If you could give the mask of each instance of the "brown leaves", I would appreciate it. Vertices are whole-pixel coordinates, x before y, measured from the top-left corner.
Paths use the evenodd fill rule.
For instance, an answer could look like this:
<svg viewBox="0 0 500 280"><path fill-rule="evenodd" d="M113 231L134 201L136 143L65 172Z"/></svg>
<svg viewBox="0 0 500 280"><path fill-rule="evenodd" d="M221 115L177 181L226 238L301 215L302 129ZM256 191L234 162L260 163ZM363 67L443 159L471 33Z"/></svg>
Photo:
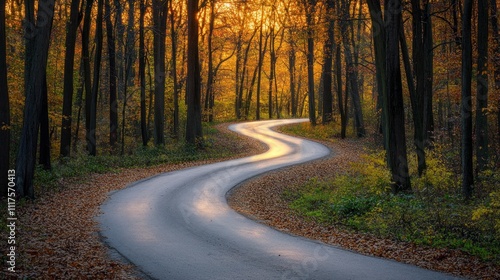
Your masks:
<svg viewBox="0 0 500 280"><path fill-rule="evenodd" d="M355 233L329 226L323 225L300 216L288 208L285 193L296 188L314 177L327 178L346 171L351 163L359 160L364 147L367 143L356 140L345 140L334 142L323 142L332 149L333 156L327 159L289 168L268 174L246 183L234 191L228 200L231 207L243 214L283 231L313 239L359 252L363 254L376 256L416 265L429 269L447 272L458 275L476 279L500 279L500 266L495 264L482 262L477 258L457 250L431 248L403 242L378 238L371 235Z"/></svg>
<svg viewBox="0 0 500 280"><path fill-rule="evenodd" d="M16 278L53 279L135 279L139 278L131 265L124 264L110 258L107 248L101 241L98 234L98 224L94 217L99 214L99 207L106 199L109 191L122 189L132 182L161 173L214 162L215 160L202 161L158 166L154 167L119 170L113 173L89 175L83 183L82 178L76 179L65 179L61 182L62 190L44 194L34 202L30 202L19 208L18 255L16 266ZM242 139L226 129L220 126L224 133L217 140L231 147L235 157L249 154L258 150L262 151L262 147L252 142L243 142L247 144L229 145L233 142L241 143Z"/></svg>

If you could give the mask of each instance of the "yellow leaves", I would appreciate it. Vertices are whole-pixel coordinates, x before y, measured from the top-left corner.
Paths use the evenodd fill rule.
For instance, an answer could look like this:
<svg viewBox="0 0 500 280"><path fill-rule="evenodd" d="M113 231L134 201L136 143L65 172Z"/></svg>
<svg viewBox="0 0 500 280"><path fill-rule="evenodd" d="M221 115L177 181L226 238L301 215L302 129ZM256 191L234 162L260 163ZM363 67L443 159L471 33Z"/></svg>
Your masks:
<svg viewBox="0 0 500 280"><path fill-rule="evenodd" d="M482 206L480 207L474 211L473 210L472 219L473 221L477 221L481 219L483 216L492 214L493 212L492 210L485 207L486 206Z"/></svg>

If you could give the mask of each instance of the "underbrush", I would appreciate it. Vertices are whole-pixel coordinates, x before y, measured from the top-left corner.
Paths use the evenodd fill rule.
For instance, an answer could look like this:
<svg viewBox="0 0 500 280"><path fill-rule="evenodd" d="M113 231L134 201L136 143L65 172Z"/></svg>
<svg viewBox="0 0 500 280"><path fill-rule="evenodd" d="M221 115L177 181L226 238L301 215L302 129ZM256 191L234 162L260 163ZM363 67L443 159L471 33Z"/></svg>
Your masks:
<svg viewBox="0 0 500 280"><path fill-rule="evenodd" d="M447 159L442 155L440 147L436 147L427 153L427 169L421 177L417 176L416 156L409 153L410 172L412 187L412 192L395 195L390 192L391 175L385 164L385 153L380 151L369 151L360 162L352 163L349 171L326 181L316 178L310 179L308 183L293 191L285 192L284 197L289 203L289 207L304 216L329 226L333 225L349 230L373 234L383 238L388 238L433 247L458 249L487 261L500 262L500 190L500 176L497 170L483 172L478 177L477 195L466 202L460 192L460 177L449 165ZM295 131L304 136L302 128L288 129L288 131Z"/></svg>
<svg viewBox="0 0 500 280"><path fill-rule="evenodd" d="M57 189L63 187L60 182L64 178L75 178L85 180L86 175L94 173L99 173L118 172L123 168L128 168L154 166L162 164L173 164L194 161L222 158L230 157L239 152L237 146L228 144L237 141L234 135L230 134L220 133L212 126L206 126L204 129L205 136L203 149L196 149L195 147L187 145L181 140L177 141L171 140L163 146L157 147L150 146L146 147L142 146L138 147L132 152L125 155L109 155L88 156L84 151L76 154L69 158L61 159L53 163L51 170L45 170L40 166L36 168L34 185L36 193L39 194L51 189Z"/></svg>

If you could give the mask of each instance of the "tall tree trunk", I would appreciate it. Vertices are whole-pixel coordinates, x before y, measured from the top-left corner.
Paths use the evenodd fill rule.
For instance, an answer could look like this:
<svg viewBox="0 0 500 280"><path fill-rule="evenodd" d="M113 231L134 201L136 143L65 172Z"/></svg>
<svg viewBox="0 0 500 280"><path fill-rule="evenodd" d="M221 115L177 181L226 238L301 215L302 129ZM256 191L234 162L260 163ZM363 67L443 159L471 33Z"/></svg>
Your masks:
<svg viewBox="0 0 500 280"><path fill-rule="evenodd" d="M2 0L0 2L0 153L2 156L0 159L0 197L4 197L7 195L8 181L8 175L10 156L10 136L11 132L10 121L10 106L8 90L7 73L7 61L6 42L5 9L6 1Z"/></svg>
<svg viewBox="0 0 500 280"><path fill-rule="evenodd" d="M89 113L90 113L89 120L90 122L89 129L87 132L87 148L89 155L94 156L97 154L97 142L96 135L97 125L96 127L97 119L97 98L99 89L100 75L102 54L103 36L103 28L102 24L103 18L103 0L98 0L97 14L96 23L96 35L95 33L96 43L94 65L92 92L91 91L90 104Z"/></svg>
<svg viewBox="0 0 500 280"><path fill-rule="evenodd" d="M24 0L24 18L23 22L25 45L25 55L24 72L25 92L28 87L29 79L30 81L31 67L32 61L34 53L35 45L35 40L37 29L35 21L35 0Z"/></svg>
<svg viewBox="0 0 500 280"><path fill-rule="evenodd" d="M265 46L263 47L263 34L264 12L264 8L262 5L261 10L261 15L259 37L259 47L258 68L257 79L256 100L256 120L260 120L260 105L261 87L262 67L265 51L266 53L267 43L268 37L266 37L266 41L264 44Z"/></svg>
<svg viewBox="0 0 500 280"><path fill-rule="evenodd" d="M298 101L298 96L296 92L295 70L296 59L296 55L295 44L293 40L294 40L290 30L290 49L288 55L289 65L288 70L289 68L289 81L290 85L291 105L291 113L292 117L297 117Z"/></svg>
<svg viewBox="0 0 500 280"><path fill-rule="evenodd" d="M39 119L40 117L40 145L39 160L39 164L42 165L44 170L51 170L51 147L49 127L48 104L48 90L47 85L46 74L43 80L42 96L41 103L41 109Z"/></svg>
<svg viewBox="0 0 500 280"><path fill-rule="evenodd" d="M173 83L173 99L174 103L173 122L173 135L176 140L179 136L179 96L180 88L178 80L177 69L177 47L178 33L176 29L175 20L175 16L173 6L173 1L169 2L170 17L170 21L171 25L170 24L171 47L171 75Z"/></svg>
<svg viewBox="0 0 500 280"><path fill-rule="evenodd" d="M16 167L16 194L18 198L27 197L34 198L33 178L35 169L36 151L39 128L39 119L41 108L41 104L43 85L46 70L51 30L55 3L51 0L39 2L38 7L39 14L36 22L34 42L33 57L29 74L29 81L27 82L25 108L24 111L24 122L17 156Z"/></svg>
<svg viewBox="0 0 500 280"><path fill-rule="evenodd" d="M346 106L344 106L342 88L343 88L342 81L341 49L341 45L337 44L335 48L335 67L337 91L337 101L339 109L340 118L341 124L341 139L345 139L346 135L347 121ZM347 94L345 99L347 100Z"/></svg>
<svg viewBox="0 0 500 280"><path fill-rule="evenodd" d="M387 11L397 11L395 12L387 12L385 16L386 36L386 54L387 92L384 96L384 103L387 107L388 117L388 154L389 166L391 171L393 184L392 187L394 193L411 190L410 180L408 171L407 154L405 131L404 110L401 75L399 47L400 26L401 14L401 4L400 0L388 0L386 6Z"/></svg>
<svg viewBox="0 0 500 280"><path fill-rule="evenodd" d="M241 119L242 95L241 97L240 90L240 67L242 59L242 32L239 32L236 43L236 55L235 76L235 113L237 120Z"/></svg>
<svg viewBox="0 0 500 280"><path fill-rule="evenodd" d="M431 146L434 138L434 125L433 102L433 57L434 59L433 50L433 40L432 17L431 13L432 11L432 4L429 2L425 4L423 28L423 38L424 62L424 86L423 84L424 92L424 99L423 126L424 140L425 146Z"/></svg>
<svg viewBox="0 0 500 280"><path fill-rule="evenodd" d="M346 82L349 86L350 90L350 93L352 97L354 113L354 122L356 129L357 137L364 137L366 133L364 125L361 103L359 88L359 83L358 74L352 53L351 47L349 43L349 38L348 25L350 20L349 9L349 1L345 1L342 8L343 18L342 22L340 23L341 27L342 36L345 56L346 64L348 74Z"/></svg>
<svg viewBox="0 0 500 280"><path fill-rule="evenodd" d="M411 0L412 10L412 20L413 38L412 42L413 70L416 83L415 92L415 96L411 97L414 127L414 142L416 150L418 163L418 174L421 175L426 168L424 129L424 118L425 76L424 72L425 68L425 60L423 32L423 18L420 0Z"/></svg>
<svg viewBox="0 0 500 280"><path fill-rule="evenodd" d="M90 131L90 119L91 113L90 111L92 99L92 79L90 59L90 54L89 45L90 39L91 19L92 7L95 0L86 0L86 5L83 25L82 36L82 59L84 76L85 94L85 127L87 143L88 145L88 138ZM87 151L89 147L87 144Z"/></svg>
<svg viewBox="0 0 500 280"><path fill-rule="evenodd" d="M128 3L129 6L128 15L127 34L125 52L125 68L124 89L122 111L121 148L121 154L123 155L125 151L125 137L126 127L125 125L127 104L129 96L128 91L128 87L134 84L133 73L132 71L135 60L136 55L135 50L135 30L134 32L135 24L135 1L129 0Z"/></svg>
<svg viewBox="0 0 500 280"><path fill-rule="evenodd" d="M387 107L383 103L383 96L386 91L386 79L385 37L385 26L382 13L380 0L367 0L368 5L371 18L375 60L377 88L378 93L377 102L377 109L381 111L380 130L382 131L384 139L384 148L388 150L387 123Z"/></svg>
<svg viewBox="0 0 500 280"><path fill-rule="evenodd" d="M488 120L486 110L488 106L488 69L487 65L488 61L488 42L489 38L488 33L488 0L478 0L478 24L477 43L478 47L477 70L477 84L476 107L476 126L475 130L476 138L476 149L477 165L476 172L484 171L487 167L489 155L488 154Z"/></svg>
<svg viewBox="0 0 500 280"><path fill-rule="evenodd" d="M214 116L212 103L214 91L213 92L214 81L214 77L213 54L213 33L215 25L215 0L210 0L210 8L209 27L207 39L207 46L208 66L207 70L208 74L205 97L205 102L204 106L206 118L207 122L212 122Z"/></svg>
<svg viewBox="0 0 500 280"><path fill-rule="evenodd" d="M146 79L145 75L146 65L145 37L145 21L146 5L145 0L140 0L139 34L139 67L140 89L140 109L141 135L142 143L145 148L148 144L149 139L148 135L147 116L146 99Z"/></svg>
<svg viewBox="0 0 500 280"><path fill-rule="evenodd" d="M491 16L490 16L493 33L493 50L494 48L492 60L493 64L494 86L494 90L497 94L497 108L500 108L500 94L498 94L500 91L500 36L498 24L498 12L496 0L490 0L490 10ZM497 115L497 138L498 144L500 147L500 110L498 110Z"/></svg>
<svg viewBox="0 0 500 280"><path fill-rule="evenodd" d="M155 127L154 132L155 145L165 145L164 132L164 121L165 80L165 50L166 28L167 6L166 1L158 0L153 0L153 18L154 24L153 28L154 32L154 62L155 76L154 81L155 85L154 102L154 123Z"/></svg>
<svg viewBox="0 0 500 280"><path fill-rule="evenodd" d="M186 91L187 97L187 116L186 139L187 143L199 147L203 147L203 134L201 118L201 83L199 57L198 42L199 38L198 21L198 0L188 0L187 12L188 20L188 48L187 53L189 54L187 64L188 67L187 72Z"/></svg>
<svg viewBox="0 0 500 280"><path fill-rule="evenodd" d="M269 47L270 55L270 62L269 60L270 66L269 82L268 93L268 113L269 119L273 119L273 88L275 79L276 65L277 57L276 59L275 38L274 28L275 27L271 26L270 33ZM276 91L276 95L277 97L277 93ZM273 12L274 14L274 9Z"/></svg>
<svg viewBox="0 0 500 280"><path fill-rule="evenodd" d="M462 79L461 102L461 124L462 128L461 141L462 180L462 191L465 198L470 199L472 195L474 182L473 171L473 152L472 129L472 98L471 94L472 66L472 53L471 30L471 23L473 4L473 0L464 0L464 4L462 24L462 34L463 38L462 43Z"/></svg>
<svg viewBox="0 0 500 280"><path fill-rule="evenodd" d="M118 113L117 90L116 58L115 39L113 32L113 25L112 21L110 0L105 0L105 11L107 42L108 49L109 71L109 94L110 126L109 143L112 148L114 147L118 139L118 135L117 131L118 127Z"/></svg>
<svg viewBox="0 0 500 280"><path fill-rule="evenodd" d="M335 32L334 25L334 4L333 0L327 0L327 9L328 21L327 36L326 41L324 45L324 57L322 78L323 88L323 98L322 123L327 124L331 122L333 118L333 101L332 82L333 60Z"/></svg>
<svg viewBox="0 0 500 280"><path fill-rule="evenodd" d="M63 96L63 101L62 122L61 133L60 154L62 157L66 157L70 155L71 149L72 116L73 96L73 90L74 86L73 81L74 65L75 47L76 43L77 31L81 18L79 12L80 0L71 0L70 17L66 24L66 32L65 55L64 75Z"/></svg>
<svg viewBox="0 0 500 280"><path fill-rule="evenodd" d="M315 100L314 69L314 39L313 18L315 11L316 0L307 0L306 9L307 35L307 62L308 84L308 105L309 119L312 125L316 125L316 111Z"/></svg>

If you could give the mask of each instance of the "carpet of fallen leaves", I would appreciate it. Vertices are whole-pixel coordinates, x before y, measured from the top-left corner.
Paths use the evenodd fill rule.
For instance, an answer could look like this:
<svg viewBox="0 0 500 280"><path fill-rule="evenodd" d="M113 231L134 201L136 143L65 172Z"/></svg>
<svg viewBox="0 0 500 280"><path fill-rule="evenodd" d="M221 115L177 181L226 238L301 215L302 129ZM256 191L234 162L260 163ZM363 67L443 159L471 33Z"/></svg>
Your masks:
<svg viewBox="0 0 500 280"><path fill-rule="evenodd" d="M45 193L34 201L25 203L17 209L18 222L16 240L18 244L15 275L7 273L5 265L0 275L0 279L140 279L141 275L132 265L124 263L110 255L110 251L102 241L99 232L99 226L95 218L99 213L99 207L107 198L110 191L122 189L132 182L161 173L214 162L216 160L163 165L145 168L138 168L118 170L113 173L90 175L86 178L72 179L66 179L59 182L62 190ZM217 126L223 133L214 140L222 148L231 150L236 158L266 150L262 145L247 140L229 131L223 126ZM7 240L5 235L1 240ZM2 252L4 256L8 253Z"/></svg>
<svg viewBox="0 0 500 280"><path fill-rule="evenodd" d="M428 269L445 272L472 279L500 279L500 265L482 262L479 258L471 256L458 250L432 248L394 240L378 238L374 236L340 229L332 226L326 226L301 216L288 208L283 193L306 183L311 177L328 178L345 171L349 168L351 162L358 160L368 144L366 141L352 140L339 140L330 142L322 142L332 150L332 155L325 159L276 171L247 182L232 191L228 199L230 206L242 214L284 232L317 240L367 255L381 257L419 266Z"/></svg>

